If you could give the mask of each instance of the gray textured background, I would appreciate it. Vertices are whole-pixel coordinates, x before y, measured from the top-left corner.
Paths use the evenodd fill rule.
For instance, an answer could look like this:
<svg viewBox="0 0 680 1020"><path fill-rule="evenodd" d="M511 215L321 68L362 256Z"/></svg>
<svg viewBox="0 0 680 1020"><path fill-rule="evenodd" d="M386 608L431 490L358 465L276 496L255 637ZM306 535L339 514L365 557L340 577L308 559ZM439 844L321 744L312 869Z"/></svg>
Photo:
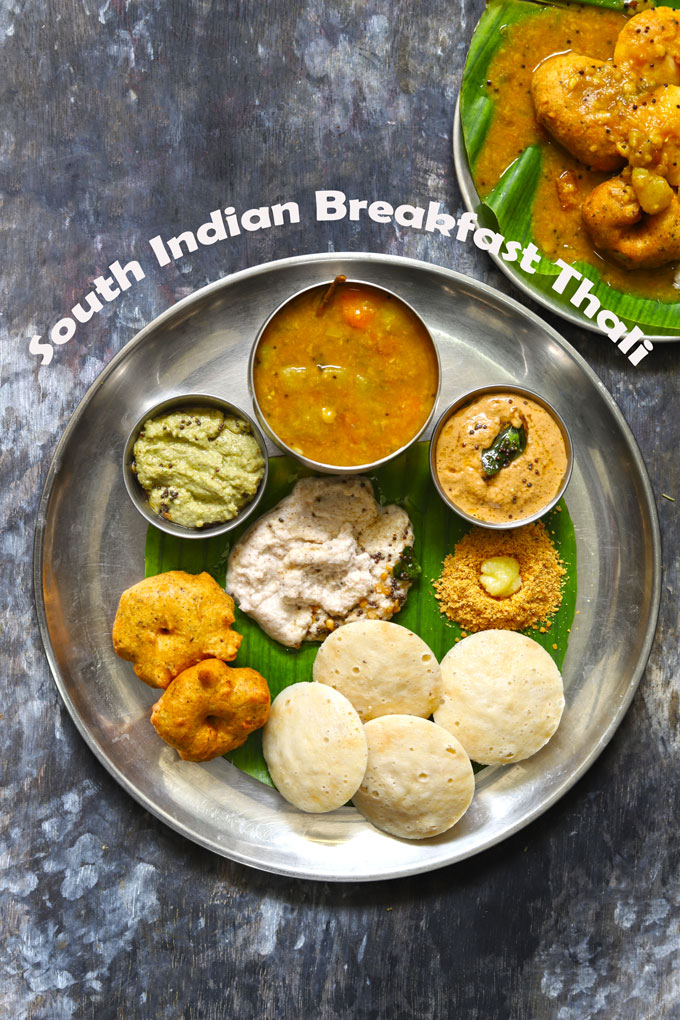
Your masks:
<svg viewBox="0 0 680 1020"><path fill-rule="evenodd" d="M39 494L55 444L72 411L105 364L142 326L187 293L232 271L294 254L330 250L364 250L411 256L466 272L517 296L510 284L472 246L387 225L313 222L313 195L316 188L339 188L353 197L419 204L440 200L453 215L462 210L450 154L452 117L465 54L482 1L329 0L283 3L169 0L0 0L0 176L2 248L2 609L5 664L0 676L2 743L2 811L0 815L0 1013L3 1018L187 1018L428 1018L556 1020L680 1018L678 839L678 589L677 518L680 496L677 345L664 345L634 370L609 342L547 316L587 359L617 400L641 446L656 495L666 551L660 628L645 677L621 728L594 767L558 805L520 834L475 859L429 875L366 886L329 886L262 874L213 856L171 832L124 794L87 749L60 702L40 644L31 589L32 534ZM301 226L241 235L160 269L147 254L149 237L195 228L217 207L233 204L238 210L293 199L304 210ZM148 276L91 319L45 368L27 350L32 333L45 334L113 261L140 257Z"/></svg>

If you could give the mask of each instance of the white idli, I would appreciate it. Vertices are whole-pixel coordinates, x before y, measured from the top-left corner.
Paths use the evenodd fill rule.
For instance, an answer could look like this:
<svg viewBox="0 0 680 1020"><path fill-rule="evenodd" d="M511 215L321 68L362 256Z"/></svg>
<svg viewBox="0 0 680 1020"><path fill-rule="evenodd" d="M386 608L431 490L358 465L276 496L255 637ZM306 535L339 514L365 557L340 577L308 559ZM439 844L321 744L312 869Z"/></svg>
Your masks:
<svg viewBox="0 0 680 1020"><path fill-rule="evenodd" d="M408 715L387 715L370 721L364 726L368 747L368 762L364 778L353 798L353 803L374 825L395 836L410 839L418 839L437 835L451 828L466 811L472 799L475 786L473 770L468 756L459 741L443 728L428 720Z"/></svg>
<svg viewBox="0 0 680 1020"><path fill-rule="evenodd" d="M420 637L407 628L395 623L377 620L365 620L350 623L337 629L321 645L314 662L313 679L318 683L330 686L344 694L351 702L364 722L388 714L406 714L428 718L439 702L441 691L440 667L433 652Z"/></svg>
<svg viewBox="0 0 680 1020"><path fill-rule="evenodd" d="M501 630L488 630L469 635L453 647L442 660L442 700L434 715L434 720L458 738L473 761L484 764L502 764L527 759L546 744L558 727L564 706L563 684L560 671L547 651L533 639L516 632Z"/></svg>
<svg viewBox="0 0 680 1020"><path fill-rule="evenodd" d="M367 744L361 721L356 711L344 696L331 688L305 682L285 688L273 701L268 722L262 730L263 754L274 784L285 799L303 811L318 813L330 811L343 805L353 796L364 775L367 759Z"/></svg>

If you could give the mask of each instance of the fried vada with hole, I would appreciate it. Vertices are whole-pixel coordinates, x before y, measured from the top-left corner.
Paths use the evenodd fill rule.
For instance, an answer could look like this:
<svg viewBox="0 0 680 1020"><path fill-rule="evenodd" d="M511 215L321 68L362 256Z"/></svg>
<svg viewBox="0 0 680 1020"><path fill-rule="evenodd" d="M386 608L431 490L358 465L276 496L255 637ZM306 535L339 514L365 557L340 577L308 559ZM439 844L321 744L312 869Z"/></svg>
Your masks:
<svg viewBox="0 0 680 1020"><path fill-rule="evenodd" d="M270 694L267 682L258 672L250 668L231 668L220 659L206 659L180 673L172 682L152 709L151 722L161 738L177 750L181 759L194 762L209 761L242 745L250 733L264 726L270 715Z"/></svg>
<svg viewBox="0 0 680 1020"><path fill-rule="evenodd" d="M137 676L151 687L166 688L178 674L204 659L215 658L229 661L234 659L242 640L241 635L231 629L234 618L234 601L206 571L195 576L178 569L144 579L125 591L121 597L113 628L113 648L121 658L132 662Z"/></svg>

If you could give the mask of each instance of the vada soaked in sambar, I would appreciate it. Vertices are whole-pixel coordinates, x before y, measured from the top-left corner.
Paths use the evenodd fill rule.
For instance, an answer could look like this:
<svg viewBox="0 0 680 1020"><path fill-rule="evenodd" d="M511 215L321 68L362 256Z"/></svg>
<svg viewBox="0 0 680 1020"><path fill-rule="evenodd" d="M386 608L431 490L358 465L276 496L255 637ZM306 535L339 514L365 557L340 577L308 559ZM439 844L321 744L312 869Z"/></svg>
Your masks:
<svg viewBox="0 0 680 1020"><path fill-rule="evenodd" d="M677 190L680 183L680 15L672 8L660 7L638 13L619 32L612 60L600 61L572 50L554 53L539 63L532 75L531 91L537 121L588 170L621 171L619 176L599 183L582 204L583 222L597 251L630 269L654 270L680 258L680 206Z"/></svg>

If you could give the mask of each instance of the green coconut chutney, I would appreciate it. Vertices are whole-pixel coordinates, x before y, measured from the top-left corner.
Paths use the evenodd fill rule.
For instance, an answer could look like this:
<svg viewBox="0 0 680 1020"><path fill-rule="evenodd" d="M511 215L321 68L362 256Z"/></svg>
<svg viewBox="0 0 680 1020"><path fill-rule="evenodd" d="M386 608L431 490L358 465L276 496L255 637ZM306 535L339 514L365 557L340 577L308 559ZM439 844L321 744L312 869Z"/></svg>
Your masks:
<svg viewBox="0 0 680 1020"><path fill-rule="evenodd" d="M134 447L133 468L153 510L173 522L193 529L233 519L254 496L264 473L264 460L249 423L242 418L225 414L216 407L187 407L146 420Z"/></svg>

